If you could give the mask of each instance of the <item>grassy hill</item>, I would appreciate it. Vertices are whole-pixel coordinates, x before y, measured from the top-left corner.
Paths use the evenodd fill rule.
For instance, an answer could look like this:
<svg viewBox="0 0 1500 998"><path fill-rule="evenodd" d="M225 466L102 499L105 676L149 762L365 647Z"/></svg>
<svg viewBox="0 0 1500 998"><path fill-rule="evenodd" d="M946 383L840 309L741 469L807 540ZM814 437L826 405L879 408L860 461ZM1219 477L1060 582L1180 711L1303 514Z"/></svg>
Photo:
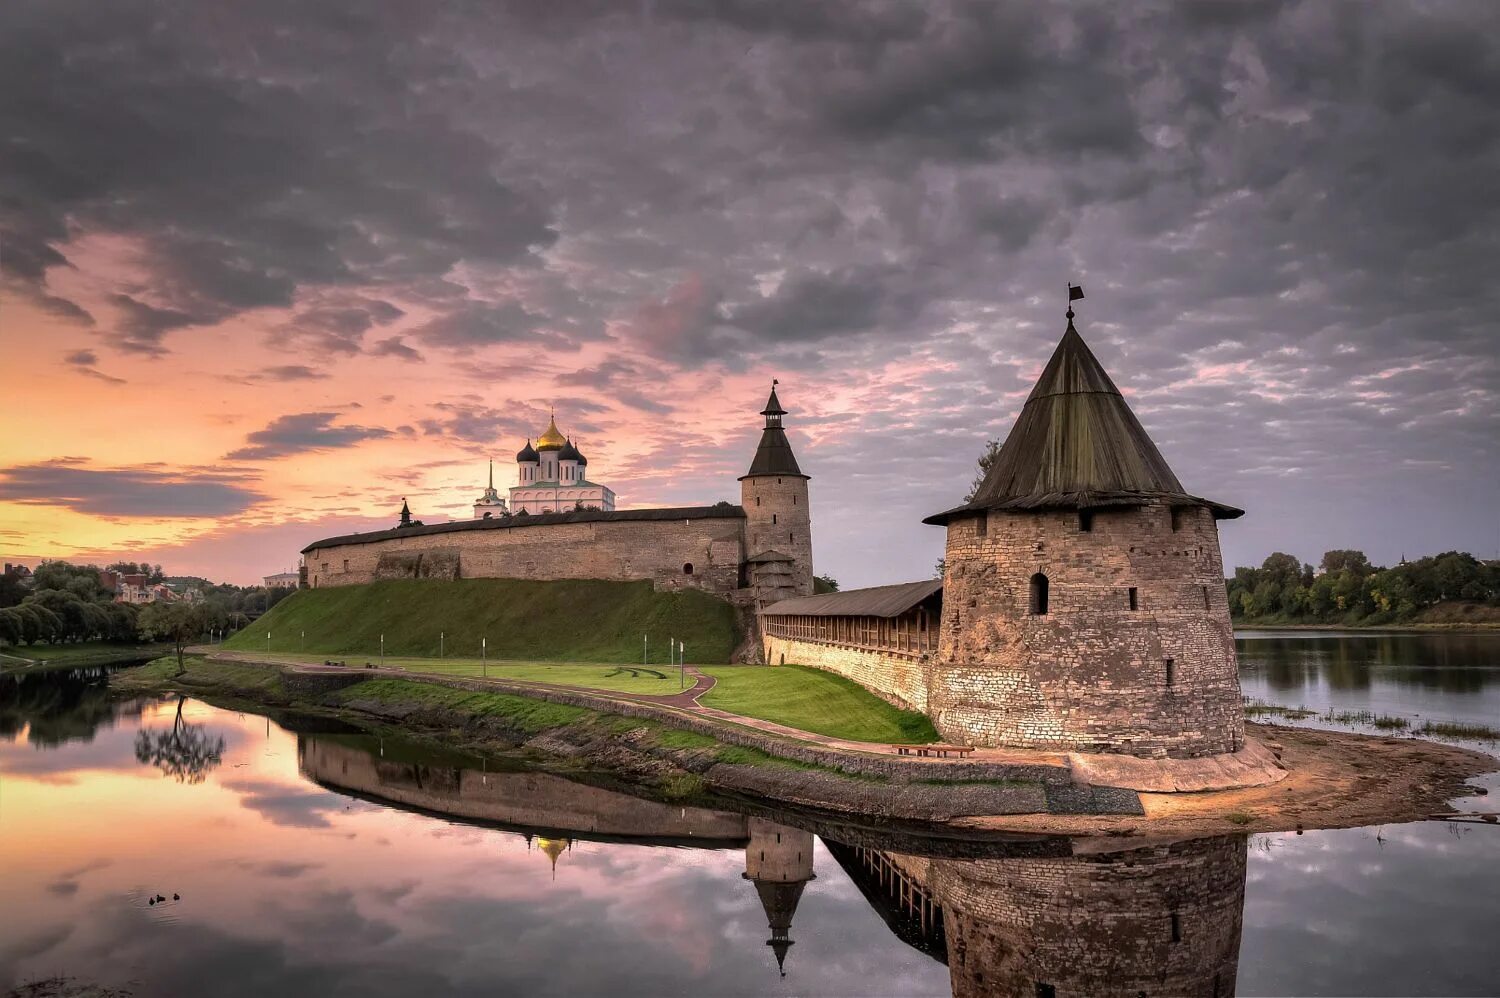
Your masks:
<svg viewBox="0 0 1500 998"><path fill-rule="evenodd" d="M650 636L650 662L666 663L668 635L686 642L692 662L727 662L738 641L732 608L724 601L700 592L656 593L649 582L553 581L478 579L457 581L405 580L297 591L224 644L227 649L266 651L268 630L271 651L337 655L375 655L383 632L387 656L437 657L441 632L446 655L479 658L481 637L488 637L488 658L538 661L641 662L643 633Z"/></svg>

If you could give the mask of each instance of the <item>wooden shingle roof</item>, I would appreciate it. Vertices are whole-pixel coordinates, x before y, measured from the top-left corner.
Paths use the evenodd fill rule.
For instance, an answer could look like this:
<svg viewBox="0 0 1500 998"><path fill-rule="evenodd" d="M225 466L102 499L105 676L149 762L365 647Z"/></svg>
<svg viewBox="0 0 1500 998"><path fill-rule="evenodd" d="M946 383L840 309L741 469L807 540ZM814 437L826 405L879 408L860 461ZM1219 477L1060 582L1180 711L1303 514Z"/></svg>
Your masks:
<svg viewBox="0 0 1500 998"><path fill-rule="evenodd" d="M1027 400L1015 424L971 502L926 518L923 522L942 525L958 514L988 509L1106 508L1113 506L1135 506L1153 502L1208 507L1217 519L1241 516L1242 510L1190 495L1185 490L1121 394L1078 333L1070 318L1064 335Z"/></svg>
<svg viewBox="0 0 1500 998"><path fill-rule="evenodd" d="M943 585L942 579L931 579L918 582L890 585L781 600L765 608L762 612L767 615L849 616L896 617L918 605L931 596L941 592Z"/></svg>

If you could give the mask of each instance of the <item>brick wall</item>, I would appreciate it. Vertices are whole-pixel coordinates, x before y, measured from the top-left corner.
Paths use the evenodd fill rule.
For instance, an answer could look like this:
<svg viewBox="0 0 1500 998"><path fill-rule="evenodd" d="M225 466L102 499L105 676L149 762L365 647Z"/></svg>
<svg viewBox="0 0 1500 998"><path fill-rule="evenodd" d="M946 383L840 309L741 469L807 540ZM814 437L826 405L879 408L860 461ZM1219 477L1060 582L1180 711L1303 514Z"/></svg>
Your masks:
<svg viewBox="0 0 1500 998"><path fill-rule="evenodd" d="M1236 661L1215 521L1203 507L1172 511L1162 505L1094 513L1089 531L1081 530L1077 512L994 512L956 520L948 526L943 614L928 709L944 738L981 744L1185 757L1234 751L1243 746L1244 728ZM1032 576L1038 572L1047 576L1047 613L1032 613Z"/></svg>
<svg viewBox="0 0 1500 998"><path fill-rule="evenodd" d="M928 663L917 656L901 656L838 645L799 641L765 634L763 640L767 664L798 664L829 671L855 681L888 702L906 709L926 711L928 707Z"/></svg>
<svg viewBox="0 0 1500 998"><path fill-rule="evenodd" d="M651 580L659 589L696 588L718 593L736 590L743 553L743 520L732 517L682 520L632 520L513 526L436 534L399 536L369 543L337 545L310 550L305 556L309 586L318 587L361 584L384 578L481 578Z"/></svg>

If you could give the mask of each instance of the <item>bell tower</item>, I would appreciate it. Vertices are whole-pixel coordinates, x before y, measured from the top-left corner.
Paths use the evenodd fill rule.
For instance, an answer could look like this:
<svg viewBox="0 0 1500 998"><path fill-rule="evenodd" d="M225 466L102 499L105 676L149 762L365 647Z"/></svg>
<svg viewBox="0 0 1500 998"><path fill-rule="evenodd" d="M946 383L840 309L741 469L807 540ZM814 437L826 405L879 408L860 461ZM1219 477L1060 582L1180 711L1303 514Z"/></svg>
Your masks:
<svg viewBox="0 0 1500 998"><path fill-rule="evenodd" d="M795 596L812 595L813 581L808 476L801 472L782 424L786 411L780 406L774 378L770 395L762 414L766 420L760 442L747 474L741 477L742 503L746 514L745 541L747 580L762 605Z"/></svg>

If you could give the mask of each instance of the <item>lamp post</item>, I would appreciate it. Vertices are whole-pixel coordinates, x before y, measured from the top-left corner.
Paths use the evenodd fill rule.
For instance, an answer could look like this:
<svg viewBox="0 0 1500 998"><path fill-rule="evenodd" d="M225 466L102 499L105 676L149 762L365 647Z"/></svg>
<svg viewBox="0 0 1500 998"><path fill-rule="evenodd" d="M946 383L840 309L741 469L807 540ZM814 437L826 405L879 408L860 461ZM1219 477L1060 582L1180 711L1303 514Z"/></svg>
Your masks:
<svg viewBox="0 0 1500 998"><path fill-rule="evenodd" d="M482 637L482 677L487 679L487 637Z"/></svg>
<svg viewBox="0 0 1500 998"><path fill-rule="evenodd" d="M440 631L440 660L444 659L444 654L445 632Z"/></svg>
<svg viewBox="0 0 1500 998"><path fill-rule="evenodd" d="M299 642L299 652L305 652L305 629L300 631Z"/></svg>
<svg viewBox="0 0 1500 998"><path fill-rule="evenodd" d="M380 636L380 658L381 668L384 669L384 636L382 632Z"/></svg>
<svg viewBox="0 0 1500 998"><path fill-rule="evenodd" d="M647 666L648 652L647 653L648 646L648 636L643 634L643 667Z"/></svg>
<svg viewBox="0 0 1500 998"><path fill-rule="evenodd" d="M267 652L269 653L271 649L271 633L268 629L267 636Z"/></svg>
<svg viewBox="0 0 1500 998"><path fill-rule="evenodd" d="M685 685L685 644L679 641L678 644L678 659L680 670L680 682Z"/></svg>

